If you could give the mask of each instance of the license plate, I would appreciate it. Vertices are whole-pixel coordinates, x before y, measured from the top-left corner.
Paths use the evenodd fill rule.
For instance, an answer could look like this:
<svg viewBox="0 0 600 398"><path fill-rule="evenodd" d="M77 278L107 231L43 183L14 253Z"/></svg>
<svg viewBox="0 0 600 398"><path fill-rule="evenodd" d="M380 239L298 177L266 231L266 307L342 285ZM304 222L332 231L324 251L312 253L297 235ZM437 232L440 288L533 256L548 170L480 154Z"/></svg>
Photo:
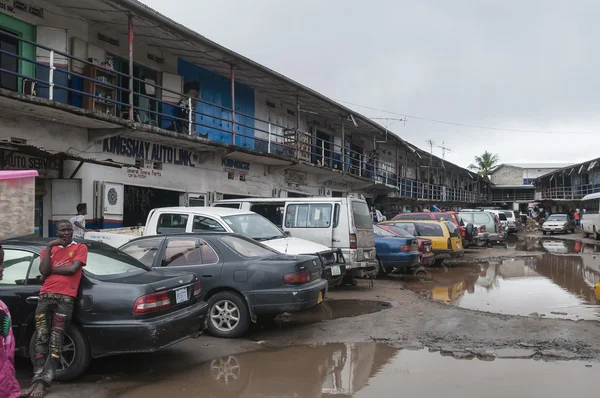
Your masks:
<svg viewBox="0 0 600 398"><path fill-rule="evenodd" d="M188 293L186 288L182 289L179 289L175 291L176 301L177 304L184 302L188 300Z"/></svg>
<svg viewBox="0 0 600 398"><path fill-rule="evenodd" d="M332 276L337 276L341 275L341 271L339 266L334 266L331 268L331 272Z"/></svg>
<svg viewBox="0 0 600 398"><path fill-rule="evenodd" d="M321 292L319 292L318 300L318 304L320 304L323 300L323 293Z"/></svg>

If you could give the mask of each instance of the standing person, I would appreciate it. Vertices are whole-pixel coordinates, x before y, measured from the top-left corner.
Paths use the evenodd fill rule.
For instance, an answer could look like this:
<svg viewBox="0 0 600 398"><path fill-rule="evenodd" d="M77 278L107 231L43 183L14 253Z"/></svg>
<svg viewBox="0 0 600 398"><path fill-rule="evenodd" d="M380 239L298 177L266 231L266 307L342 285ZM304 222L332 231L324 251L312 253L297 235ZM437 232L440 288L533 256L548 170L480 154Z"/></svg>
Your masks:
<svg viewBox="0 0 600 398"><path fill-rule="evenodd" d="M58 239L51 241L41 253L39 271L45 279L41 288L35 315L34 376L30 388L21 392L22 397L44 397L54 378L56 369L60 361L65 330L71 319L82 273L82 267L86 265L88 250L86 245L73 242L73 228L70 222L66 220L62 220L57 223L57 233Z"/></svg>
<svg viewBox="0 0 600 398"><path fill-rule="evenodd" d="M576 227L578 227L580 226L581 214L580 214L578 209L577 208L573 214L573 219L574 217Z"/></svg>
<svg viewBox="0 0 600 398"><path fill-rule="evenodd" d="M84 234L89 231L85 228L86 224L85 217L87 214L87 203L81 203L76 206L77 211L77 215L71 218L70 222L73 226L74 233L73 234L75 238L80 239L84 239Z"/></svg>
<svg viewBox="0 0 600 398"><path fill-rule="evenodd" d="M0 396L8 398L16 398L20 397L20 388L17 380L15 376L14 361L15 343L13 334L10 314L7 306L0 299ZM0 245L0 281L3 277L3 267L4 251Z"/></svg>

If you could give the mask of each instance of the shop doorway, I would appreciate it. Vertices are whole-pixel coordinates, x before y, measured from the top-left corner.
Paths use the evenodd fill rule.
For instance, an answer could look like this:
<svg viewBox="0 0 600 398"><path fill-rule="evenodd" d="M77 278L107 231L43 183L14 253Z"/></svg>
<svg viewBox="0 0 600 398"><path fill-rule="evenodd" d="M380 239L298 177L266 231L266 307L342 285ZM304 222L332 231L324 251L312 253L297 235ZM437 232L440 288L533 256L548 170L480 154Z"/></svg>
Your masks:
<svg viewBox="0 0 600 398"><path fill-rule="evenodd" d="M19 42L16 38L8 36L2 33L8 33L14 35L18 34L4 29L0 29L0 50L13 54L19 55ZM18 77L14 74L6 72L0 72L0 88L7 89L13 91L18 91ZM16 73L19 71L18 65L19 61L16 57L4 53L0 53L0 68Z"/></svg>
<svg viewBox="0 0 600 398"><path fill-rule="evenodd" d="M127 227L140 225L144 226L149 213L152 209L160 207L179 206L180 192L152 188L124 185L123 227Z"/></svg>

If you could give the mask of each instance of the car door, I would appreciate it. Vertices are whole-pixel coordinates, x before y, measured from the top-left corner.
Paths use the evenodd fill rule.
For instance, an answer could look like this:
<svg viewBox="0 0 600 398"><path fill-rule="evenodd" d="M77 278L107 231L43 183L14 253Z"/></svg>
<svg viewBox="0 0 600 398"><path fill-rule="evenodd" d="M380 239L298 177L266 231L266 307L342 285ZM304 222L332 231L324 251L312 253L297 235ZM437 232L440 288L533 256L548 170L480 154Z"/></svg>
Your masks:
<svg viewBox="0 0 600 398"><path fill-rule="evenodd" d="M292 236L321 244L327 247L332 247L333 229L333 204L325 202L321 203L311 202L312 203L288 202L285 209L283 228L284 231L289 231ZM372 225L369 225L370 233L373 234Z"/></svg>
<svg viewBox="0 0 600 398"><path fill-rule="evenodd" d="M39 256L32 252L25 250L4 248L3 278L0 282L0 298L8 307L10 311L13 325L13 331L17 339L24 337L21 332L25 330L25 326L32 321L36 306L41 285L41 281L35 278L39 273ZM37 263L36 269L32 269L32 263ZM19 341L20 344L28 344L25 342Z"/></svg>
<svg viewBox="0 0 600 398"><path fill-rule="evenodd" d="M201 282L201 286L203 294L211 290L219 284L221 277L223 264L217 252L206 240L192 236L188 237L181 237L175 237L167 238L159 257L156 258L153 266L157 268L162 268L175 269L183 271L196 273Z"/></svg>

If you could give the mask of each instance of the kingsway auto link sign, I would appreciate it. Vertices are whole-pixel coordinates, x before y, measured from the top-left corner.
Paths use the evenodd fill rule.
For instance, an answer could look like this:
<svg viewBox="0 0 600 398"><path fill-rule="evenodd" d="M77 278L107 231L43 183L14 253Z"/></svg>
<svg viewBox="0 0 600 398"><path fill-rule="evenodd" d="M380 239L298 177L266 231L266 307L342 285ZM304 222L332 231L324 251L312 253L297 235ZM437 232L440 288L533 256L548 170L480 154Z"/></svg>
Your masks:
<svg viewBox="0 0 600 398"><path fill-rule="evenodd" d="M196 167L192 160L196 161L199 156L195 153L187 150L130 138L125 138L118 136L109 138L103 140L103 152L112 153L112 154L153 161L185 166Z"/></svg>

